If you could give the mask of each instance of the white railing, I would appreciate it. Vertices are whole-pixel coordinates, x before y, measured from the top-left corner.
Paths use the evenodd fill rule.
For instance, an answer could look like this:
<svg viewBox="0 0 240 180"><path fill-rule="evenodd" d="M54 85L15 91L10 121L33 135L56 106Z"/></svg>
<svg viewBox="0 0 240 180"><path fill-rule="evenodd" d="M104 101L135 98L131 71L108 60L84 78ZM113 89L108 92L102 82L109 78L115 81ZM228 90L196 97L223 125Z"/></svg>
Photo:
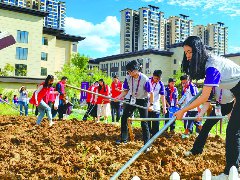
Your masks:
<svg viewBox="0 0 240 180"><path fill-rule="evenodd" d="M237 180L239 179L238 175L239 176L237 168L234 166L232 166L229 172L228 180ZM210 170L208 169L207 169L203 172L202 176L202 180L211 180L212 178L212 174ZM170 177L170 180L180 180L180 176L177 172L173 172ZM141 180L138 176L134 176L131 180Z"/></svg>

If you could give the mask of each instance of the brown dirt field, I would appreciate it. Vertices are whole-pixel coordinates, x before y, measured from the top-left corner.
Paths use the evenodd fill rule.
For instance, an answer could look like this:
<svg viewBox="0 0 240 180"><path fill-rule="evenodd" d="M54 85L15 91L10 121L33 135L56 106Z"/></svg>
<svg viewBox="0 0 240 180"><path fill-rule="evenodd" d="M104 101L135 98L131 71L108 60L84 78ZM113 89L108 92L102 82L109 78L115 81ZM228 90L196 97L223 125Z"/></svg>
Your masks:
<svg viewBox="0 0 240 180"><path fill-rule="evenodd" d="M36 117L26 117L0 116L0 179L97 179L108 179L138 151L143 145L141 138L141 130L134 129L137 141L128 143L127 145L115 145L115 140L119 138L120 127L109 124L98 124L91 121L84 122L74 119L70 121L59 121L50 128L47 119L44 119L40 126L35 125ZM151 151L142 155L121 175L119 179L130 179L135 175L139 176L142 180L148 180L153 179L168 180L172 172L177 171L180 175L182 180L200 180L203 172L207 167L214 174L218 174L223 171L225 162L225 155L224 141L217 136L208 138L204 153L200 155L193 157L184 158L183 151L190 149L194 141L195 137L193 136L189 139L182 140L180 134L174 134L171 138L159 137L154 144Z"/></svg>

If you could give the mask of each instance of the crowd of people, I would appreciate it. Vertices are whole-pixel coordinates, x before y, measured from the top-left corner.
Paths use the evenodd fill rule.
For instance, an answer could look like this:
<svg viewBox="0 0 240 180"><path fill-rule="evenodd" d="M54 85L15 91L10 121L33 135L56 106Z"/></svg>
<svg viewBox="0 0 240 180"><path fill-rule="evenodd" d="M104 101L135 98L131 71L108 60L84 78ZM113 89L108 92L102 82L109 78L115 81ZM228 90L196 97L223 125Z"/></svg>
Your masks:
<svg viewBox="0 0 240 180"><path fill-rule="evenodd" d="M186 156L191 156L202 153L206 140L211 129L219 120L207 120L203 125L201 121L202 117L207 111L210 116L215 116L228 115L229 119L226 135L226 164L224 172L218 176L213 176L212 179L219 180L223 180L228 179L229 170L233 166L239 168L240 152L240 124L237 119L240 105L240 66L225 58L219 56L215 56L207 52L204 45L199 37L195 36L190 36L183 42L184 54L182 65L182 69L185 74L180 77L181 85L181 92L175 85L176 80L172 77L168 79L168 83L165 87L161 79L162 71L158 69L154 71L151 77L147 77L142 71L142 65L136 60L130 61L126 66L127 75L122 83L115 75L110 86L105 83L104 79L100 79L92 84L88 89L87 98L86 100L88 107L83 119L85 122L90 115L96 123L100 123L100 117L103 117L106 123L108 116L112 116L112 122L121 124L120 138L116 141L116 145L128 143L128 128L127 119L133 116L134 111L138 110L140 118L159 118L161 113L168 118L175 117L180 120L184 117L195 117L197 120L184 120L184 131L181 138L188 138L194 131L194 124L198 135L192 149L183 153ZM67 102L65 88L67 77L63 77L57 84L55 88L53 86L54 76L48 75L44 82L40 84L29 101L29 102L37 107L38 112L37 125L39 125L46 112L51 126L54 124L53 119L58 113L61 120L67 108L72 105ZM142 138L145 145L159 130L159 121L149 122L141 120ZM22 116L24 107L25 115L28 115L28 92L24 86L19 89L19 99L15 95L13 99L14 104L19 105ZM202 94L192 102L190 102L198 93L198 89L192 80L199 80L204 79ZM175 121L169 127L171 133L175 132ZM9 101L0 94L0 102L7 102ZM121 116L121 108L124 109ZM146 151L150 151L149 147Z"/></svg>

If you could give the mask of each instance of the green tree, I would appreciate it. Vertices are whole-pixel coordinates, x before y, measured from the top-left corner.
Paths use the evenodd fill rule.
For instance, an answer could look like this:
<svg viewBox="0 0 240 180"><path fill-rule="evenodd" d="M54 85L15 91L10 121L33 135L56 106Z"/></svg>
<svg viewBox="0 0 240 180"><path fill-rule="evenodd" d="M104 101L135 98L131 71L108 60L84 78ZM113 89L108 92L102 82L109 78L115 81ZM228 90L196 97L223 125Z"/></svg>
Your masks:
<svg viewBox="0 0 240 180"><path fill-rule="evenodd" d="M76 54L74 54L71 59L71 63L75 66L78 67L78 68L83 70L86 69L89 61L89 57L87 57L83 55L82 56L78 53Z"/></svg>
<svg viewBox="0 0 240 180"><path fill-rule="evenodd" d="M7 63L2 70L1 68L0 71L0 76L9 76L14 70L14 68L11 64Z"/></svg>
<svg viewBox="0 0 240 180"><path fill-rule="evenodd" d="M65 64L61 71L55 73L58 79L61 79L62 76L64 76L68 77L68 84L73 86L76 87L80 88L81 84L81 82L89 82L93 83L93 82L97 81L102 78L107 83L105 84L110 84L111 82L111 78L106 75L107 74L103 72L98 70L98 68L94 68L93 70L89 70L87 69L87 65L89 60L88 58L79 54L78 55L74 55L71 59L69 64ZM79 90L72 89L70 88L66 88L67 93L69 97L72 97L75 93L79 98Z"/></svg>

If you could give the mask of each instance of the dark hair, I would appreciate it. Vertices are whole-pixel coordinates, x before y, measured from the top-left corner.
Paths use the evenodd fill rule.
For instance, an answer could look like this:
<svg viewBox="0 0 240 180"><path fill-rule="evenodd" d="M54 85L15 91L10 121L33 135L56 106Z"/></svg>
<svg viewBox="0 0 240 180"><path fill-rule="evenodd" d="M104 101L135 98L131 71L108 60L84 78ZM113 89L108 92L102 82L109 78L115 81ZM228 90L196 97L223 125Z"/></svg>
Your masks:
<svg viewBox="0 0 240 180"><path fill-rule="evenodd" d="M69 79L65 76L64 76L60 79L62 80L66 80Z"/></svg>
<svg viewBox="0 0 240 180"><path fill-rule="evenodd" d="M180 78L181 82L183 80L189 80L189 76L187 75L182 75Z"/></svg>
<svg viewBox="0 0 240 180"><path fill-rule="evenodd" d="M177 81L173 78L169 78L168 83L172 82L176 82Z"/></svg>
<svg viewBox="0 0 240 180"><path fill-rule="evenodd" d="M113 78L118 78L118 76L116 75L114 75Z"/></svg>
<svg viewBox="0 0 240 180"><path fill-rule="evenodd" d="M103 79L99 79L98 83L99 81L103 82L104 92L106 92L106 88L105 83ZM99 83L98 90L99 92L102 88L102 87Z"/></svg>
<svg viewBox="0 0 240 180"><path fill-rule="evenodd" d="M49 80L53 80L54 78L54 76L52 75L48 75L46 79L45 80L44 85L43 83L43 87L48 87L49 85L48 84Z"/></svg>
<svg viewBox="0 0 240 180"><path fill-rule="evenodd" d="M141 71L142 68L140 62L136 60L131 60L133 61L128 62L126 66L126 70L129 71L131 71L136 70Z"/></svg>
<svg viewBox="0 0 240 180"><path fill-rule="evenodd" d="M205 68L206 62L209 56L204 45L203 44L201 40L198 36L190 36L183 42L183 46L185 46L186 45L191 47L192 49L192 57L191 61L188 61L185 53L184 52L182 63L182 71L190 76L191 79L197 79L195 80L203 79L205 76Z"/></svg>
<svg viewBox="0 0 240 180"><path fill-rule="evenodd" d="M162 74L162 71L160 70L156 70L153 72L153 76L156 76L160 78Z"/></svg>

